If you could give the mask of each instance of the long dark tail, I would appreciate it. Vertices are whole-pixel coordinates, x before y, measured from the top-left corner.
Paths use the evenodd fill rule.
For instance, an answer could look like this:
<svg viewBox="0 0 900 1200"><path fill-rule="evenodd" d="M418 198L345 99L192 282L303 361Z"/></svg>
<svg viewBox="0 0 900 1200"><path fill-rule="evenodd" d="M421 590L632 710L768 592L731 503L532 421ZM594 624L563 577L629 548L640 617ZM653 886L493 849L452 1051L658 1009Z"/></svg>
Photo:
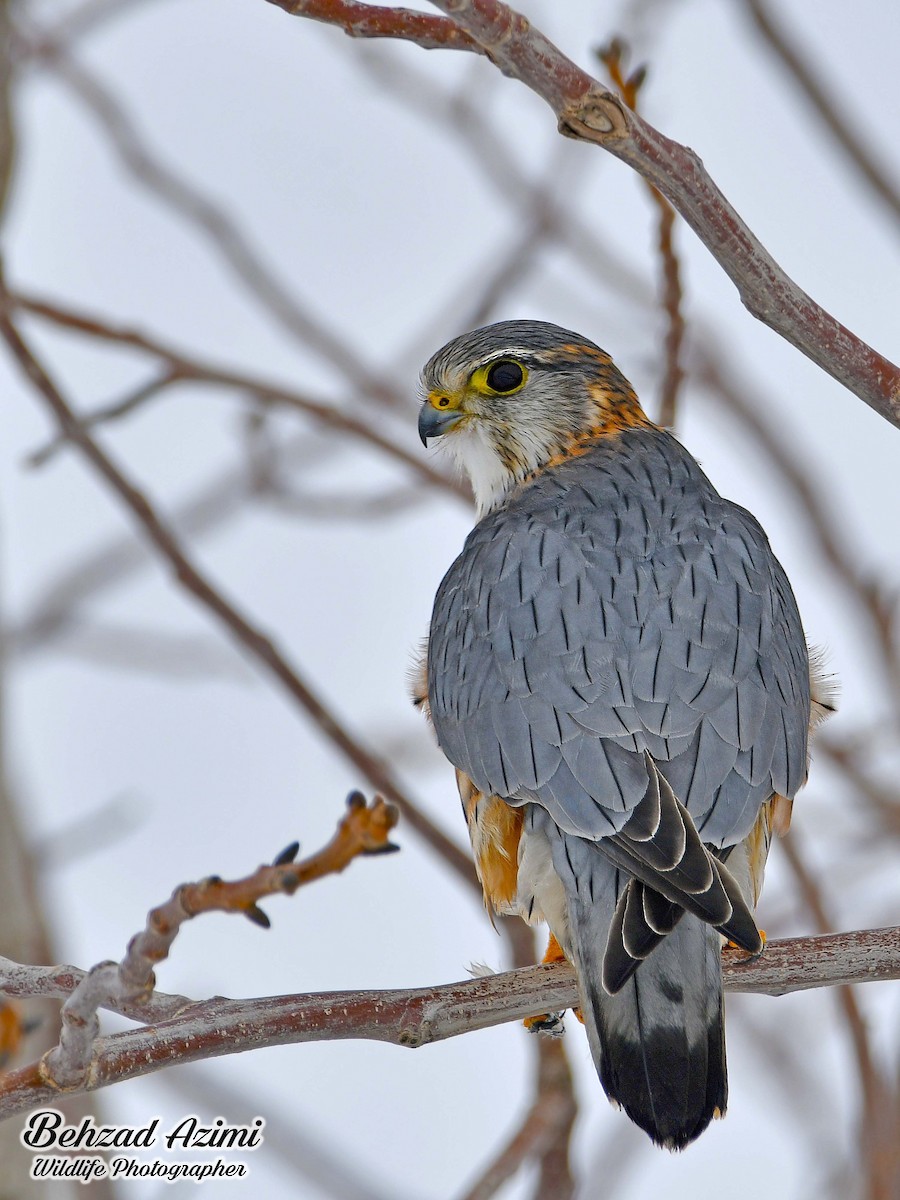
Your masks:
<svg viewBox="0 0 900 1200"><path fill-rule="evenodd" d="M606 1094L658 1144L673 1150L682 1149L699 1136L714 1118L724 1114L727 1098L720 936L713 927L686 912L614 995L603 987L603 965L608 935L619 896L628 883L629 875L609 861L596 844L562 832L548 820L544 826L550 840L555 870L564 884L568 924L565 949L576 966L582 1000L582 1009L592 1055Z"/></svg>
<svg viewBox="0 0 900 1200"><path fill-rule="evenodd" d="M712 1119L723 1114L728 1100L719 934L696 918L686 914L675 930L653 951L619 992L612 996L604 990L593 946L583 946L584 928L574 937L583 997L583 1013L594 1060L606 1093L657 1143L672 1150L682 1149L704 1131Z"/></svg>

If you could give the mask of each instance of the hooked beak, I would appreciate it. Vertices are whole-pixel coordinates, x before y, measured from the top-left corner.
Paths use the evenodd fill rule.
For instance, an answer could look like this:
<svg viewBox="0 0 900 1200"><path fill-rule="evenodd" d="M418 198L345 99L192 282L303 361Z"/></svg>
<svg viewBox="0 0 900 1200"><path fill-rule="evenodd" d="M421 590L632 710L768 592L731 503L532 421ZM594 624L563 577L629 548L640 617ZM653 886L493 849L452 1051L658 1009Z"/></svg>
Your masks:
<svg viewBox="0 0 900 1200"><path fill-rule="evenodd" d="M440 409L435 406L430 396L424 403L420 411L418 419L418 430L421 441L427 447L428 439L440 437L454 427L462 419L464 415L455 404L452 408Z"/></svg>

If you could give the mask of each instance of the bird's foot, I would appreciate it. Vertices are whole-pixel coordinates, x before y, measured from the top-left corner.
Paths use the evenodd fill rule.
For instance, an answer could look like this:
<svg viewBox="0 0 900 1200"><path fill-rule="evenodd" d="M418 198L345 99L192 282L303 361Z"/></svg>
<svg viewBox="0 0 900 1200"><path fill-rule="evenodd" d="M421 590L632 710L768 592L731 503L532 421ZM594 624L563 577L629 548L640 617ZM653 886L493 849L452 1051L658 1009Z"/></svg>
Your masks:
<svg viewBox="0 0 900 1200"><path fill-rule="evenodd" d="M723 949L723 959L731 965L737 965L755 961L764 953L767 941L767 936L764 930L759 929L761 944L759 951L751 952L746 950L730 940L726 940Z"/></svg>
<svg viewBox="0 0 900 1200"><path fill-rule="evenodd" d="M528 1032L556 1038L563 1037L565 1033L564 1012L554 1012L541 1014L523 1019L523 1023Z"/></svg>
<svg viewBox="0 0 900 1200"><path fill-rule="evenodd" d="M565 1034L564 1012L541 1013L524 1019L523 1024L529 1032L554 1037L561 1037ZM566 961L566 957L555 936L551 932L542 963L551 963ZM582 1020L580 1009L574 1009L577 1019Z"/></svg>

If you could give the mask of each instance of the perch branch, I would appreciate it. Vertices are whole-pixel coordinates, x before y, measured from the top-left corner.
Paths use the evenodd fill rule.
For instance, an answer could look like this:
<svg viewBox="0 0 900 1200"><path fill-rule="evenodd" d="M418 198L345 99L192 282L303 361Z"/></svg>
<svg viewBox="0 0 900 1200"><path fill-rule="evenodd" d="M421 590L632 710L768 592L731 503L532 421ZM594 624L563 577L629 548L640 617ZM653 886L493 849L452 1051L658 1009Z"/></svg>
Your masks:
<svg viewBox="0 0 900 1200"><path fill-rule="evenodd" d="M442 986L376 992L357 991L295 995L248 1000L210 999L150 1028L101 1037L94 1043L91 1071L81 1088L89 1091L173 1065L264 1047L298 1042L355 1039L375 1040L413 1048L546 1011L570 1008L579 1002L575 981L570 965L556 962ZM754 962L724 962L725 987L729 990L776 995L815 987L900 978L900 927L769 942L764 954ZM47 1084L37 1062L0 1077L0 1118L56 1101L59 1093Z"/></svg>

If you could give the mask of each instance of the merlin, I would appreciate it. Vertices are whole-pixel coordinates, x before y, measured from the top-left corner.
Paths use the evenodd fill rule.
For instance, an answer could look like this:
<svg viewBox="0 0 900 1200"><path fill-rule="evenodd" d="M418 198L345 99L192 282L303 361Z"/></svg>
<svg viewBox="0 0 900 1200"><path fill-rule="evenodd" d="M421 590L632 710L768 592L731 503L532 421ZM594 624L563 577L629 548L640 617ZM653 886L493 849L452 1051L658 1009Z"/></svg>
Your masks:
<svg viewBox="0 0 900 1200"><path fill-rule="evenodd" d="M604 1090L658 1145L681 1150L726 1110L727 1090L720 949L725 939L753 955L764 946L754 918L771 834L788 828L793 797L807 777L809 728L830 704L814 671L792 589L758 522L743 508L719 495L694 459L672 435L652 423L609 355L585 337L548 323L520 320L497 323L453 339L426 363L418 428L423 442L437 438L471 481L479 519L436 593L420 692L441 748L454 767L487 906L550 926L549 958L565 956L575 967L590 1049Z"/></svg>

